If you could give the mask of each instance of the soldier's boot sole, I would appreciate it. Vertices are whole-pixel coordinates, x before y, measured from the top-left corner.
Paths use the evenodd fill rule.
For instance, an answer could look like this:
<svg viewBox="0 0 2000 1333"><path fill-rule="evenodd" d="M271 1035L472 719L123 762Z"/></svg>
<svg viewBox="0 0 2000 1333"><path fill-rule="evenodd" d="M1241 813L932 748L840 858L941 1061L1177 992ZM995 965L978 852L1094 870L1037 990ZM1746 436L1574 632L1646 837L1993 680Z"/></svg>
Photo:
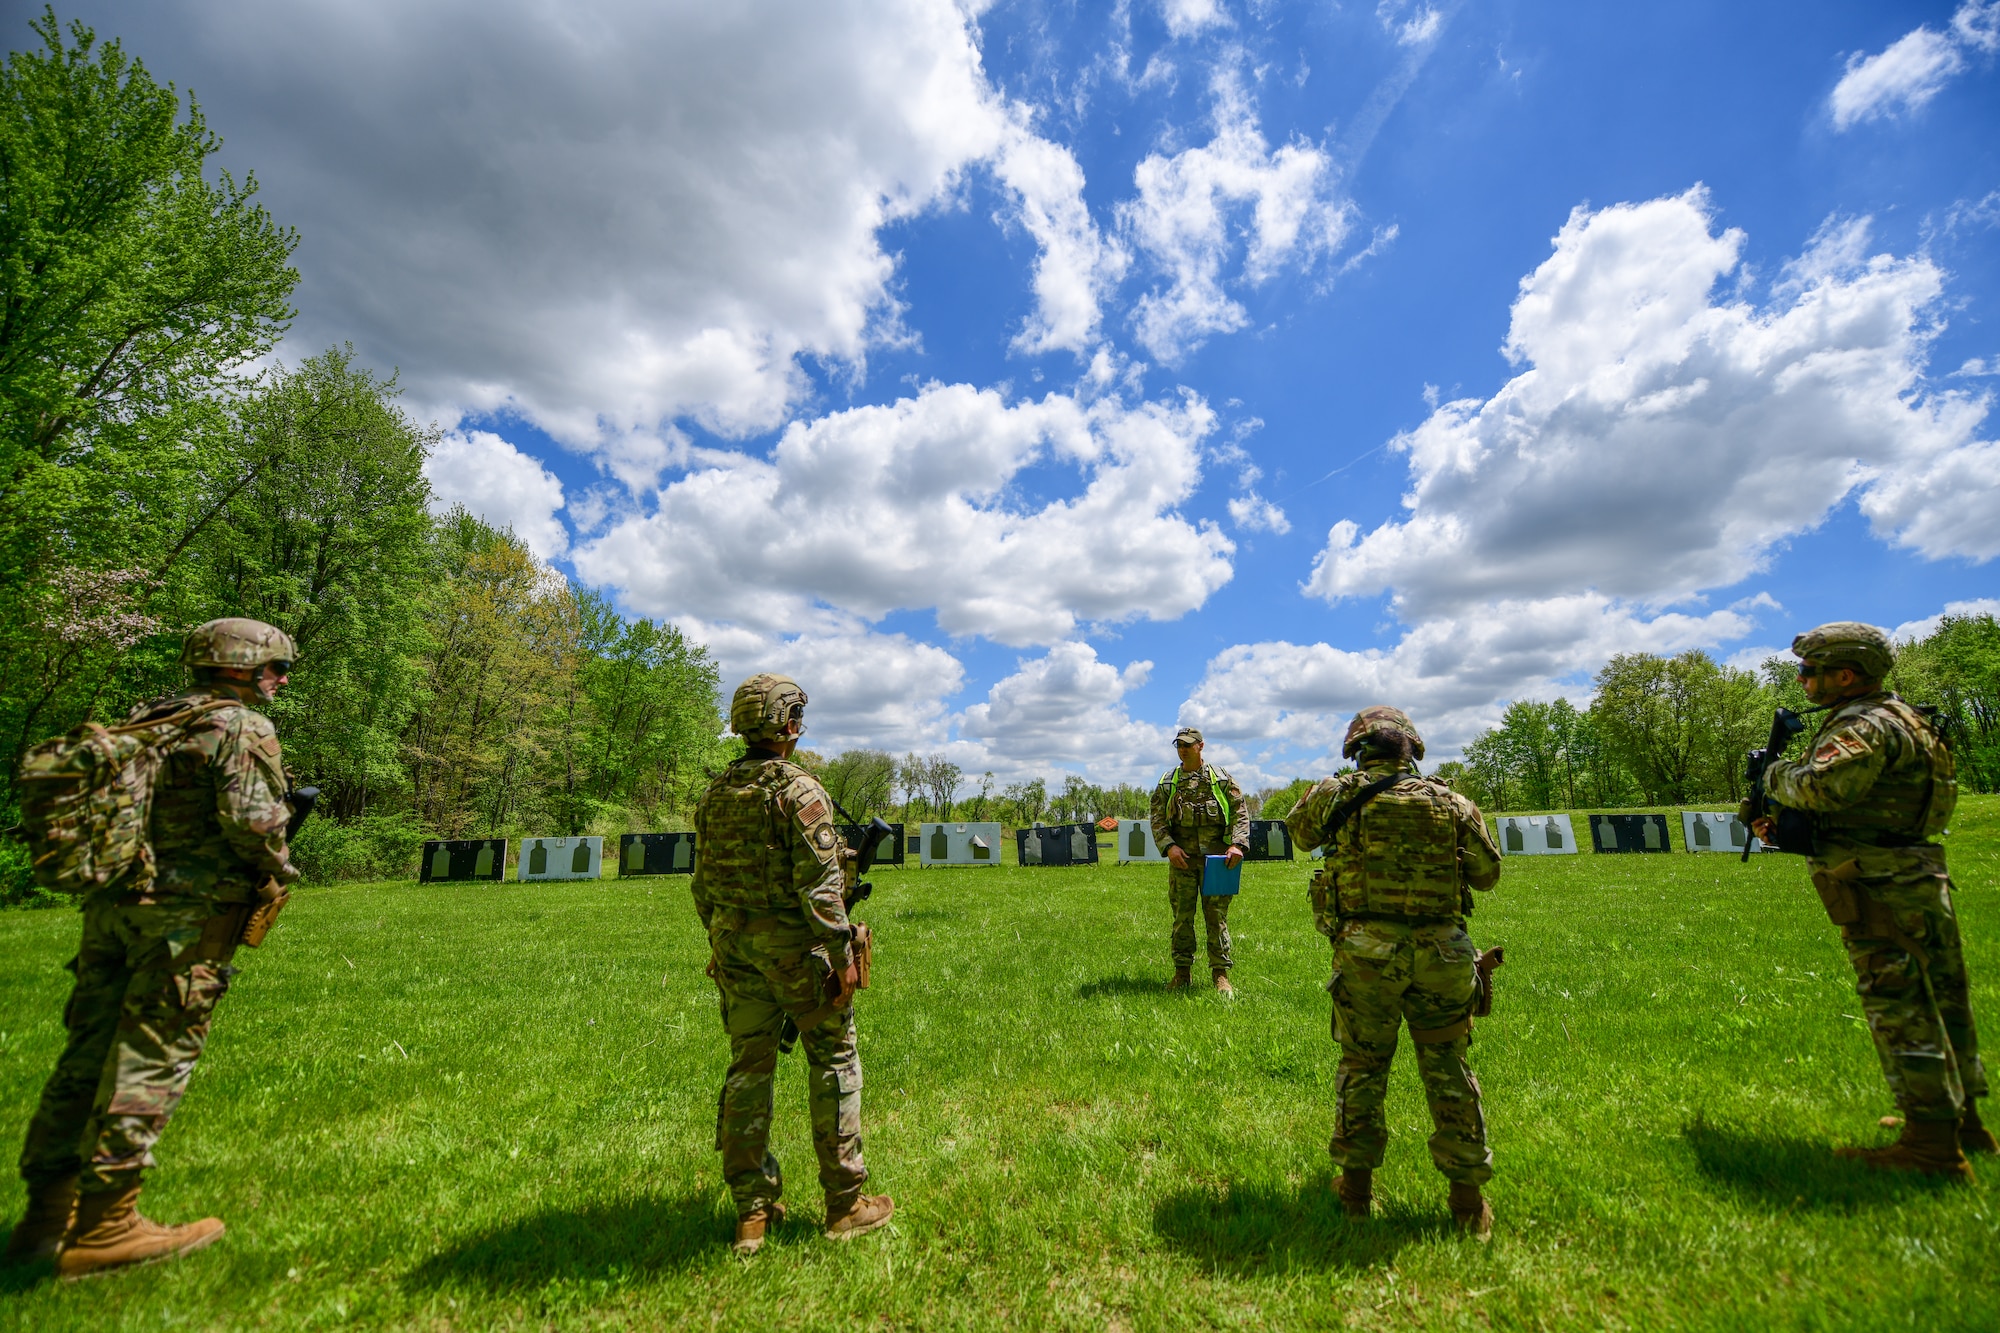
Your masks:
<svg viewBox="0 0 2000 1333"><path fill-rule="evenodd" d="M1333 1191L1340 1201L1346 1216L1357 1219L1367 1219L1372 1212L1372 1170L1350 1169L1336 1177L1332 1183Z"/></svg>
<svg viewBox="0 0 2000 1333"><path fill-rule="evenodd" d="M11 1232L3 1261L12 1264L52 1260L57 1257L61 1244L73 1225L77 1198L77 1177L73 1175L30 1186L27 1210Z"/></svg>
<svg viewBox="0 0 2000 1333"><path fill-rule="evenodd" d="M179 1258L216 1242L226 1230L220 1219L208 1218L189 1224L164 1226L142 1216L135 1207L140 1188L136 1185L122 1191L81 1195L71 1235L57 1257L56 1275L69 1282L137 1266Z"/></svg>
<svg viewBox="0 0 2000 1333"><path fill-rule="evenodd" d="M1494 1217L1490 1203L1484 1198L1479 1186L1454 1183L1450 1188L1448 1203L1456 1228L1482 1244L1490 1242Z"/></svg>
<svg viewBox="0 0 2000 1333"><path fill-rule="evenodd" d="M786 1210L782 1202L775 1202L738 1219L732 1249L735 1254L746 1257L755 1253L761 1248L769 1227L785 1220Z"/></svg>
<svg viewBox="0 0 2000 1333"><path fill-rule="evenodd" d="M1896 1143L1876 1148L1846 1147L1835 1149L1835 1157L1860 1162L1873 1169L1915 1172L1961 1183L1972 1183L1976 1178L1973 1168L1960 1149L1958 1121L1907 1120Z"/></svg>
<svg viewBox="0 0 2000 1333"><path fill-rule="evenodd" d="M861 1195L841 1209L829 1205L825 1237L830 1240L846 1241L879 1228L891 1219L894 1209L893 1199L887 1195L871 1196Z"/></svg>

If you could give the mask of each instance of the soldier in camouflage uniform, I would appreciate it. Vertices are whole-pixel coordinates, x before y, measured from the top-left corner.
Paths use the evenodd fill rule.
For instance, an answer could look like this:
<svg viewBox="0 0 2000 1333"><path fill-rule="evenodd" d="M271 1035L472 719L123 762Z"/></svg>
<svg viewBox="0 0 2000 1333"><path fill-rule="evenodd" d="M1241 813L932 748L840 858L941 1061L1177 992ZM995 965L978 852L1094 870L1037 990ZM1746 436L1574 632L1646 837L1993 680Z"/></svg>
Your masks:
<svg viewBox="0 0 2000 1333"><path fill-rule="evenodd" d="M1882 687L1895 658L1887 634L1871 625L1843 622L1822 626L1793 640L1800 680L1812 702L1827 709L1805 759L1772 762L1763 777L1774 804L1810 815L1814 849L1808 860L1813 882L1842 936L1857 977L1857 991L1884 1073L1905 1120L1898 1143L1882 1148L1837 1150L1874 1166L1971 1179L1963 1150L1993 1152L1999 1146L1980 1120L1976 1101L1988 1092L1970 1003L1968 978L1943 847L1930 840L1948 824L1957 797L1953 758L1929 719ZM1769 842L1775 837L1774 820L1761 819L1755 830Z"/></svg>
<svg viewBox="0 0 2000 1333"><path fill-rule="evenodd" d="M1349 1215L1367 1217L1372 1203L1372 1173L1383 1161L1388 1137L1383 1106L1402 1022L1408 1023L1435 1132L1428 1142L1434 1165L1450 1181L1449 1206L1458 1226L1484 1242L1490 1235L1493 1214L1480 1189L1493 1173L1477 1079L1467 1065L1479 954L1464 928L1473 889L1490 890L1500 877L1500 855L1475 804L1436 779L1419 776L1413 761L1425 753L1422 741L1406 714L1378 705L1360 711L1347 729L1342 755L1359 763L1359 771L1323 779L1308 792L1286 821L1296 845L1324 848L1326 865L1313 881L1314 922L1333 944L1333 1030L1342 1052L1336 1081L1337 1123L1329 1151L1343 1171L1335 1186ZM1329 819L1338 823L1329 842Z"/></svg>
<svg viewBox="0 0 2000 1333"><path fill-rule="evenodd" d="M711 970L733 1056L719 1099L716 1144L738 1214L735 1249L746 1255L759 1249L770 1224L783 1218L781 1166L768 1150L781 1031L788 1013L797 1022L808 1067L808 1102L830 1239L847 1239L886 1224L894 1208L889 1195L866 1196L859 1116L862 1079L852 1004L858 978L850 947L854 935L844 906L846 848L834 824L832 802L816 778L788 760L804 728L805 692L788 677L761 673L742 683L731 702L730 726L749 743L745 754L718 776L698 803L695 819L697 859L692 885L693 899L712 946Z"/></svg>
<svg viewBox="0 0 2000 1333"><path fill-rule="evenodd" d="M295 646L285 633L253 619L224 619L201 625L187 637L181 661L192 669L193 686L133 711L137 722L212 703L169 747L155 783L150 833L157 873L144 889L106 900L85 899L81 947L68 965L76 980L63 1017L69 1038L31 1120L19 1167L30 1193L29 1211L10 1238L11 1258L56 1256L58 1272L68 1278L184 1254L219 1239L224 1224L213 1217L182 1226L159 1226L136 1212L142 1177L205 1045L213 1011L237 970L231 964L244 924L266 881L288 884L298 879L287 849L287 785L275 728L253 705L269 701L287 681Z"/></svg>
<svg viewBox="0 0 2000 1333"><path fill-rule="evenodd" d="M1226 997L1234 995L1228 974L1233 962L1227 920L1231 896L1200 894L1206 856L1223 854L1233 867L1248 853L1249 815L1241 790L1225 771L1202 762L1203 734L1192 726L1180 728L1174 737L1179 764L1162 775L1151 797L1151 828L1154 841L1170 862L1168 877L1172 919L1171 948L1175 974L1167 987L1174 991L1189 987L1194 953L1194 917L1199 903L1205 927L1207 957L1216 990Z"/></svg>

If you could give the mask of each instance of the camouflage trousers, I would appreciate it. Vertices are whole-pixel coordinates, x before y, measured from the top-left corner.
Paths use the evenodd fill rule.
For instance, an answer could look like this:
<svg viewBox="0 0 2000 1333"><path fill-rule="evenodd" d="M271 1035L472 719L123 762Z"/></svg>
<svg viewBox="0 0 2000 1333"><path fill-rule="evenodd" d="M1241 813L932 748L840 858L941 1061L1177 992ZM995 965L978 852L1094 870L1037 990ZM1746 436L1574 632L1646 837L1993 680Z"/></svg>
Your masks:
<svg viewBox="0 0 2000 1333"><path fill-rule="evenodd" d="M21 1176L32 1184L78 1173L84 1192L112 1191L135 1185L154 1161L151 1151L178 1106L208 1034L212 1010L229 987L239 916L204 899L178 899L143 905L89 904L84 908L81 946L68 966L76 980L63 1016L68 1038L30 1123L20 1162Z"/></svg>
<svg viewBox="0 0 2000 1333"><path fill-rule="evenodd" d="M723 1026L730 1040L732 1058L719 1099L715 1146L723 1155L723 1173L740 1217L778 1200L783 1192L782 1170L769 1148L780 1031L786 1014L803 1015L823 1003L822 985L829 966L825 952L789 931L758 932L717 929L711 935ZM851 1004L801 1036L800 1043L808 1069L808 1104L820 1183L830 1203L850 1201L869 1177L863 1159L860 1126L861 1071Z"/></svg>
<svg viewBox="0 0 2000 1333"><path fill-rule="evenodd" d="M1986 1096L1988 1083L1979 1053L1965 960L1942 848L1834 850L1811 861L1813 871L1824 873L1853 858L1862 874L1850 881L1865 905L1862 920L1842 926L1843 942L1855 972L1858 999L1896 1105L1911 1120L1957 1119L1967 1099Z"/></svg>
<svg viewBox="0 0 2000 1333"><path fill-rule="evenodd" d="M1343 922L1333 941L1334 970L1331 982L1333 1032L1342 1052L1336 1080L1336 1129L1329 1148L1334 1161L1343 1168L1374 1169L1383 1164L1388 1136L1384 1110L1389 1075L1403 1021L1411 1026L1418 1068L1434 1127L1428 1144L1435 1167L1451 1181L1483 1185L1493 1174L1477 1079L1465 1062L1471 1039L1464 1031L1445 1041L1425 1041L1421 1035L1450 1028L1469 1016L1475 996L1475 948L1461 925L1423 925L1350 919Z"/></svg>
<svg viewBox="0 0 2000 1333"><path fill-rule="evenodd" d="M1169 867L1169 892L1172 921L1170 944L1173 963L1177 970L1191 970L1195 951L1195 919L1198 910L1204 922L1208 965L1212 971L1229 971L1233 962L1227 916L1233 896L1204 896L1200 892L1202 862L1194 857L1195 868L1185 871Z"/></svg>

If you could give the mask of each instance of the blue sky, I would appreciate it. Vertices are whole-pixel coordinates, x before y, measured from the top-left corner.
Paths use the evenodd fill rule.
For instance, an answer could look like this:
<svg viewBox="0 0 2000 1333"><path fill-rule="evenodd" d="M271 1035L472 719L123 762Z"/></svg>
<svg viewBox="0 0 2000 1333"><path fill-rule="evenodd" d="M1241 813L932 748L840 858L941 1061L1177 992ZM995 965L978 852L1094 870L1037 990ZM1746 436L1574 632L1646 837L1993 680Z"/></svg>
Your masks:
<svg viewBox="0 0 2000 1333"><path fill-rule="evenodd" d="M448 432L431 469L437 493L515 527L562 570L707 641L730 676L789 668L813 695L814 744L949 751L968 772L1143 781L1168 761L1179 720L1252 785L1318 770L1347 715L1374 701L1406 706L1447 757L1517 697L1579 696L1610 653L1696 649L1751 663L1828 618L1908 626L2000 592L2000 447L1988 408L2000 362L2000 4L1264 4L1203 0L1090 4L696 5L109 0L70 8L200 98L235 170L256 170L268 207L303 234L293 358L341 341L402 377L411 409Z"/></svg>

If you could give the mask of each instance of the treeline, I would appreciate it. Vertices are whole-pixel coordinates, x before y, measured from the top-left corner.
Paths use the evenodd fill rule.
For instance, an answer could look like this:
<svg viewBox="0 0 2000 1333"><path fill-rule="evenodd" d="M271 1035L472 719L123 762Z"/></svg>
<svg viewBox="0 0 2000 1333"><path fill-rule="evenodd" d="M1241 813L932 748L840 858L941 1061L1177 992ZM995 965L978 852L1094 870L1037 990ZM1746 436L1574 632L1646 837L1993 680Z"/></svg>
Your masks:
<svg viewBox="0 0 2000 1333"><path fill-rule="evenodd" d="M623 620L596 594L573 587L512 536L459 511L436 518L422 468L436 433L399 410L394 382L357 365L345 347L290 366L267 362L291 315L295 237L255 203L255 183L205 171L218 145L195 108L79 24L65 36L48 16L35 25L48 49L12 55L0 77L0 744L0 828L14 824L13 772L27 746L88 719L121 720L130 705L180 685L179 644L188 627L221 615L248 615L283 627L299 646L293 681L272 708L298 781L321 786L327 819L308 824L298 852L320 874L400 872L423 836L656 825L683 813L721 748L715 665L673 628ZM27 893L23 848L0 841L0 896Z"/></svg>
<svg viewBox="0 0 2000 1333"><path fill-rule="evenodd" d="M1055 790L1042 777L998 787L991 770L972 780L944 754L907 754L899 761L885 750L851 749L829 758L812 751L799 751L794 757L818 777L838 803L859 821L875 815L910 824L926 821L998 822L1008 826L1095 821L1107 817L1144 817L1149 813L1151 789L1124 784L1109 787L1092 784L1077 774L1068 774Z"/></svg>
<svg viewBox="0 0 2000 1333"><path fill-rule="evenodd" d="M1489 811L1735 802L1743 795L1744 756L1765 742L1776 707L1807 707L1790 656L1772 657L1755 673L1719 664L1702 651L1667 658L1644 653L1618 655L1596 675L1591 702L1581 710L1564 699L1510 703L1500 724L1466 746L1463 761L1440 764L1436 772ZM1912 703L1934 707L1955 751L1962 786L1981 793L2000 789L2000 627L1988 616L1948 617L1926 638L1900 647L1889 685Z"/></svg>

